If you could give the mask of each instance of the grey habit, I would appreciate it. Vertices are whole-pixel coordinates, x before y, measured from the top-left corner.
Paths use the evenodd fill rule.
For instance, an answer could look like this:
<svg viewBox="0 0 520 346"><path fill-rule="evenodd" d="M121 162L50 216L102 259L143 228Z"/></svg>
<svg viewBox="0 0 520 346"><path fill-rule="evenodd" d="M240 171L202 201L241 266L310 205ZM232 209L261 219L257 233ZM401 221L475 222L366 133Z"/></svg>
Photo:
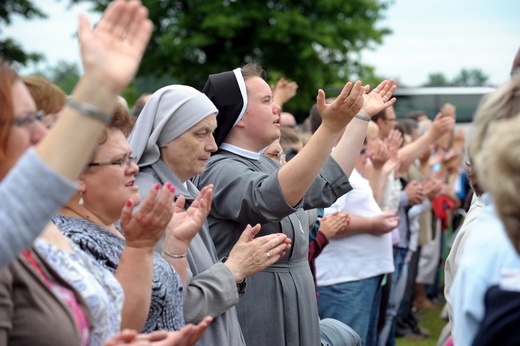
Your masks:
<svg viewBox="0 0 520 346"><path fill-rule="evenodd" d="M284 232L292 241L292 246L285 256L272 266L246 279L249 293L241 297L237 307L238 316L247 345L304 345L315 346L320 345L320 328L314 283L308 261L309 222L305 210L328 207L338 198L352 189L347 177L339 165L329 156L320 173L300 203L293 208L286 201L281 191L276 172L282 166L263 155L235 147L225 142L226 136L246 112L248 100L246 86L240 68L231 71L210 75L203 91L219 109L218 126L221 130L214 133L219 150L208 161L205 172L195 178L194 183L199 187L214 183L212 208L208 220L211 234L219 256L227 256L239 238L246 225L260 223L262 227L258 236Z"/></svg>
<svg viewBox="0 0 520 346"><path fill-rule="evenodd" d="M277 178L277 170L282 166L261 154L258 159L248 158L226 150L219 150L208 162L205 172L196 178L195 184L200 187L211 183L215 185L211 212L208 218L210 230L219 257L226 256L238 240L246 225L260 223L262 227L259 236L275 233L285 233L292 241L291 250L279 261L265 270L246 279L248 287L247 295L242 296L237 306L237 312L247 345L306 345L313 346L320 345L320 328L314 284L308 261L308 248L309 230L308 217L304 210L330 206L337 198L351 190L347 177L337 163L330 156L300 204L293 208L287 204L282 194Z"/></svg>
<svg viewBox="0 0 520 346"><path fill-rule="evenodd" d="M160 158L159 147L165 145L182 134L207 116L219 112L204 94L188 86L172 85L158 90L146 104L136 123L129 140L133 153L137 157L140 170L136 177L141 199L146 196L154 184L171 182L175 187L177 196L183 195L186 199L186 206L190 205L200 191L189 181L183 184ZM207 220L189 245L188 253L187 286L185 292L184 306L185 322L190 323L198 323L205 316L210 315L215 318L196 345L245 345L234 305L239 301L239 294L243 293L245 284L238 288L231 272L226 265L218 261L215 249L209 234L209 230Z"/></svg>

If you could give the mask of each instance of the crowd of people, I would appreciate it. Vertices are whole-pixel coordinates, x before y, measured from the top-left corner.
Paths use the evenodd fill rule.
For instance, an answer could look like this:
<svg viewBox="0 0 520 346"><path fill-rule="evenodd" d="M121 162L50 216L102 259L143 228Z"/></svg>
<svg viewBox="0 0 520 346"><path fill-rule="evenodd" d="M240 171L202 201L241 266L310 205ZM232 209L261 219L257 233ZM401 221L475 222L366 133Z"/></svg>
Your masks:
<svg viewBox="0 0 520 346"><path fill-rule="evenodd" d="M438 345L516 344L520 341L516 331L520 267L518 180L520 144L515 131L520 128L520 50L515 60L510 80L482 100L476 115L467 160L464 132L455 130L456 105L445 104L435 116L413 109L407 114L394 113L396 83L389 78L372 89L360 81L346 83L339 95L329 100L321 88L306 120L301 124L282 107L297 94L298 84L283 78L270 87L264 69L255 63L209 75L202 91L186 85L170 85L142 95L131 110L120 95L136 73L153 28L146 8L138 1L115 0L94 27L81 16L78 33L84 73L70 96L42 77L19 76L6 60L0 61L0 251L0 345L336 345L395 345L395 337L427 338L430 333L419 325L415 309L432 307L438 291L445 229L459 229L446 265L446 297L449 320ZM452 215L472 200L466 218L458 227Z"/></svg>

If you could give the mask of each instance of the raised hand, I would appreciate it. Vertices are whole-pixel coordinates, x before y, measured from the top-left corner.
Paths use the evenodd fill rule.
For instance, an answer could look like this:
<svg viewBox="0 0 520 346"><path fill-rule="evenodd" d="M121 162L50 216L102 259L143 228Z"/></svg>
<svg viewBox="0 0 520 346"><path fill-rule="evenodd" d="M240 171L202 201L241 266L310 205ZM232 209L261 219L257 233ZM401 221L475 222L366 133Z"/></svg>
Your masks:
<svg viewBox="0 0 520 346"><path fill-rule="evenodd" d="M447 117L443 116L443 114L439 112L434 119L428 133L430 133L434 140L437 140L445 134L452 131L455 125L455 121L453 117Z"/></svg>
<svg viewBox="0 0 520 346"><path fill-rule="evenodd" d="M106 9L101 19L93 30L86 16L82 15L80 19L79 30L79 39L84 70L86 75L102 78L103 84L116 94L119 94L132 79L136 72L145 49L149 41L153 27L152 22L147 18L148 10L138 1L116 0Z"/></svg>
<svg viewBox="0 0 520 346"><path fill-rule="evenodd" d="M363 95L365 91L359 80L353 84L349 82L345 85L341 92L338 96L331 104L327 104L325 100L325 92L321 89L319 89L317 99L317 108L322 118L322 125L330 128L334 131L337 132L345 127L360 110L363 105Z"/></svg>
<svg viewBox="0 0 520 346"><path fill-rule="evenodd" d="M185 199L181 195L175 202L175 212L167 228L164 248L175 253L184 253L192 240L202 226L206 218L210 211L213 191L213 185L208 185L202 189L197 197L186 211L184 209Z"/></svg>
<svg viewBox="0 0 520 346"><path fill-rule="evenodd" d="M134 207L136 203L129 200L123 209L121 214L120 223L125 235L126 246L137 248L153 248L163 235L167 226L171 219L174 212L174 207L172 201L174 197L175 188L168 182L161 189L159 184L154 185L137 212L132 214Z"/></svg>
<svg viewBox="0 0 520 346"><path fill-rule="evenodd" d="M296 82L289 82L282 76L278 81L276 85L273 89L273 101L281 107L288 101L295 96L297 92L298 86Z"/></svg>
<svg viewBox="0 0 520 346"><path fill-rule="evenodd" d="M414 205L422 203L423 199L424 199L425 195L422 184L421 184L416 181L410 181L406 186L404 190L407 196L409 205Z"/></svg>
<svg viewBox="0 0 520 346"><path fill-rule="evenodd" d="M262 227L258 224L253 227L248 225L235 245L232 249L225 264L229 267L237 282L262 270L273 264L285 255L286 251L289 250L291 241L285 234L281 233L272 234L264 236L258 238L254 238Z"/></svg>
<svg viewBox="0 0 520 346"><path fill-rule="evenodd" d="M400 131L393 129L394 130L390 130L389 134L387 136L384 140L385 144L390 148L395 148L393 149L398 150L401 148L403 141L403 137Z"/></svg>
<svg viewBox="0 0 520 346"><path fill-rule="evenodd" d="M370 153L370 157L372 164L375 169L381 169L391 156L391 153L389 149L386 144L382 141L378 139L375 144L375 148L373 148L373 152Z"/></svg>
<svg viewBox="0 0 520 346"><path fill-rule="evenodd" d="M363 96L364 102L360 112L371 117L394 104L396 100L395 97L392 97L396 87L394 79L382 81L375 89L368 93L368 85L363 88L365 92Z"/></svg>

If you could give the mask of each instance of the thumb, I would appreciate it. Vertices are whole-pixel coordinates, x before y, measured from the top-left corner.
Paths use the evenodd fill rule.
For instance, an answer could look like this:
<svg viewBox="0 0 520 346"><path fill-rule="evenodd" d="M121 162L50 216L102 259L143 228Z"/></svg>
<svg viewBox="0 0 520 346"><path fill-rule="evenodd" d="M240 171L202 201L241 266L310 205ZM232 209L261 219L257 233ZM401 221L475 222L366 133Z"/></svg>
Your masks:
<svg viewBox="0 0 520 346"><path fill-rule="evenodd" d="M320 116L324 110L326 106L325 97L325 92L321 89L320 90L319 88L317 97L316 99L318 112L320 113Z"/></svg>
<svg viewBox="0 0 520 346"><path fill-rule="evenodd" d="M437 113L437 114L434 119L434 121L437 121L443 117L442 112L441 112Z"/></svg>
<svg viewBox="0 0 520 346"><path fill-rule="evenodd" d="M396 215L397 214L397 210L391 210L387 211L383 211L384 218L385 217L392 217Z"/></svg>
<svg viewBox="0 0 520 346"><path fill-rule="evenodd" d="M261 228L260 224L256 224L253 228L252 226L248 224L242 234L240 238L240 241L247 242L245 243L252 241Z"/></svg>
<svg viewBox="0 0 520 346"><path fill-rule="evenodd" d="M185 204L185 197L182 195L181 195L175 200L174 204L175 208L175 212L182 212Z"/></svg>

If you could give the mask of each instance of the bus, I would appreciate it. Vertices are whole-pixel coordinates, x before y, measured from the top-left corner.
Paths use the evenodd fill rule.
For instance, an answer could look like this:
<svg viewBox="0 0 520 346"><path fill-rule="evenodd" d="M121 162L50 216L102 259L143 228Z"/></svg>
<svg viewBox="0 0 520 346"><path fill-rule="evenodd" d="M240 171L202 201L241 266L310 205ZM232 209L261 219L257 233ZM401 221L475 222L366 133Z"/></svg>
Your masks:
<svg viewBox="0 0 520 346"><path fill-rule="evenodd" d="M398 118L402 118L409 112L413 110L423 110L432 120L445 103L452 103L456 108L457 124L464 124L471 123L477 107L483 95L496 90L492 87L413 87L415 88L398 87L394 94L397 100L394 106L395 111Z"/></svg>

